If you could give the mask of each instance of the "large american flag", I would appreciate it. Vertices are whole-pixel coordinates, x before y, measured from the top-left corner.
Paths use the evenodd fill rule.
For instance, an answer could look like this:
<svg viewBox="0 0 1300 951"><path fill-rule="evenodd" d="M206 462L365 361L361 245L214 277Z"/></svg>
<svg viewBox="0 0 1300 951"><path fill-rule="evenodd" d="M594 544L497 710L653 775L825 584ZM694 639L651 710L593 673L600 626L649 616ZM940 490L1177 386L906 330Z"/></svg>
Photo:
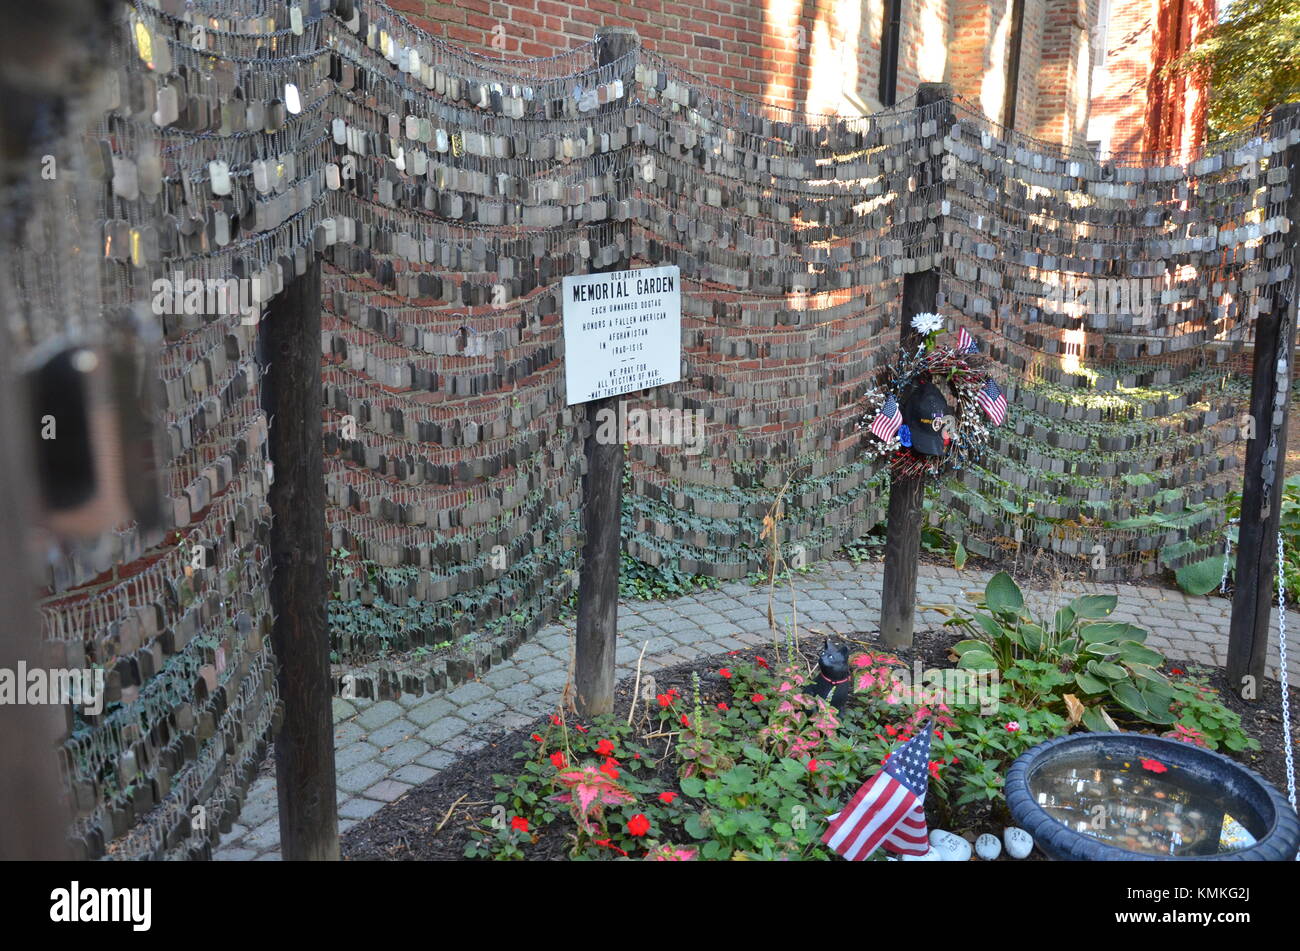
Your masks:
<svg viewBox="0 0 1300 951"><path fill-rule="evenodd" d="M968 330L964 326L958 329L957 348L957 352L963 354L976 352L978 349L978 344Z"/></svg>
<svg viewBox="0 0 1300 951"><path fill-rule="evenodd" d="M928 834L923 805L928 785L932 723L927 723L923 730L890 755L883 768L861 787L843 810L832 817L821 841L844 858L853 861L865 860L881 845L891 852L923 856L929 849Z"/></svg>
<svg viewBox="0 0 1300 951"><path fill-rule="evenodd" d="M902 417L895 398L891 393L888 397L870 426L870 431L883 441L887 442L896 434L902 423Z"/></svg>
<svg viewBox="0 0 1300 951"><path fill-rule="evenodd" d="M1006 416L1007 404L1006 396L994 380L989 380L976 396L977 402L990 418L995 425L1001 425Z"/></svg>

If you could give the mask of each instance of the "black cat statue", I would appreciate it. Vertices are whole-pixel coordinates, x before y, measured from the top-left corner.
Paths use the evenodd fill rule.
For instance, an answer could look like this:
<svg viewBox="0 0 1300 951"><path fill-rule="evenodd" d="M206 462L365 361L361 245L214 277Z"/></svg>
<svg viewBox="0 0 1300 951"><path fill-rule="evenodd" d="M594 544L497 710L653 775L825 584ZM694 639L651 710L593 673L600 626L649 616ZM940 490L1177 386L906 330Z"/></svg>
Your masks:
<svg viewBox="0 0 1300 951"><path fill-rule="evenodd" d="M808 691L811 695L827 699L838 712L842 712L850 690L849 680L848 649L846 644L827 638L819 658L818 676Z"/></svg>

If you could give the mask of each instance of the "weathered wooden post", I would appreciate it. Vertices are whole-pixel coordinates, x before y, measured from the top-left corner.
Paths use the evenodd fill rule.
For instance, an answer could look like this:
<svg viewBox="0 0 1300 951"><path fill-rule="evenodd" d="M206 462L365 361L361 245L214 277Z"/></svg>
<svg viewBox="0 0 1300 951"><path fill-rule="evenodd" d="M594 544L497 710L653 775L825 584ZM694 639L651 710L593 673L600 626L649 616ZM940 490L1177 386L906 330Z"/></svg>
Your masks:
<svg viewBox="0 0 1300 951"><path fill-rule="evenodd" d="M893 647L911 646L913 636L917 573L926 481L924 477L892 479L886 520L887 532L882 586L881 635L886 644ZM900 346L905 350L914 349L921 344L923 338L912 329L911 320L917 313L937 312L941 273L937 266L904 275L900 327ZM918 104L922 107L951 102L951 89L947 84L925 83L918 88ZM930 157L918 174L918 186L942 183L942 155ZM940 128L946 128L951 105L939 110Z"/></svg>
<svg viewBox="0 0 1300 951"><path fill-rule="evenodd" d="M272 632L284 717L275 745L281 852L285 860L337 860L339 856L331 684L326 610L328 587L325 542L325 490L323 469L320 335L321 321L321 264L313 254L304 273L286 282L283 292L270 301L260 329L263 356L269 365L263 378L263 405L270 420L269 450L275 476L268 496L272 513L271 554L273 573L270 590L275 619Z"/></svg>
<svg viewBox="0 0 1300 951"><path fill-rule="evenodd" d="M621 439L599 441L596 422L604 410L618 415L620 396L611 396L586 403L590 428L585 444L587 472L584 478L584 546L579 582L574 675L577 712L585 717L613 711L621 539L621 503L625 450ZM603 28L596 37L597 65L604 66L615 62L639 43L634 28ZM592 268L593 272L615 271L626 267L627 261L619 261L607 266Z"/></svg>
<svg viewBox="0 0 1300 951"><path fill-rule="evenodd" d="M1253 437L1247 441L1236 569L1236 583L1229 632L1227 676L1244 699L1257 699L1265 674L1277 560L1276 540L1279 524L1285 464L1292 371L1296 342L1297 307L1296 276L1300 269L1300 145L1289 146L1281 160L1289 169L1289 193L1284 212L1292 224L1284 238L1293 274L1289 289L1280 291L1271 310L1259 314L1256 323L1250 416L1253 421ZM1274 119L1284 126L1287 118L1300 117L1300 104L1292 103L1274 110ZM1276 432L1275 449L1270 449L1272 433Z"/></svg>

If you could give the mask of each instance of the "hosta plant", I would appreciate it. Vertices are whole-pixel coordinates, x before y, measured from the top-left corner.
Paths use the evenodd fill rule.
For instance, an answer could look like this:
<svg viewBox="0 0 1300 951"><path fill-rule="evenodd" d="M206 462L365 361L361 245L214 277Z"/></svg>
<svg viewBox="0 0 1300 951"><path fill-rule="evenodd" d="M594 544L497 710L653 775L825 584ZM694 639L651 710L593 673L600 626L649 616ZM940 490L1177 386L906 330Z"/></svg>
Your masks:
<svg viewBox="0 0 1300 951"><path fill-rule="evenodd" d="M990 579L976 611L954 617L945 624L961 628L974 636L952 645L961 669L998 669L1016 701L1030 710L1042 704L1095 731L1117 730L1117 720L1132 720L1169 727L1178 719L1170 709L1176 693L1160 668L1165 662L1162 654L1144 645L1148 631L1135 625L1107 619L1117 604L1116 595L1082 595L1056 611L1051 620L1036 621L1028 612L1021 591L1009 575L1001 571ZM1035 674L1033 686L1026 688L1024 673ZM1022 676L1006 676L1018 668Z"/></svg>

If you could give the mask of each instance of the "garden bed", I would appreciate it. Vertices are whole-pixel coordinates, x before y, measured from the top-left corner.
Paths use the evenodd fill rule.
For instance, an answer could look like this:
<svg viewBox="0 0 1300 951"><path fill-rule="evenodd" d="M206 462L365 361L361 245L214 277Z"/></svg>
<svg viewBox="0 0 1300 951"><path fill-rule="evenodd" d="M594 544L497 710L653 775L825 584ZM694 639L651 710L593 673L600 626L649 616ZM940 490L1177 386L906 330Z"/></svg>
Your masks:
<svg viewBox="0 0 1300 951"><path fill-rule="evenodd" d="M490 738L485 747L458 760L435 777L351 829L342 838L343 857L353 860L461 860L486 833L516 814L517 801L499 805L497 795L503 791L494 776L517 777L528 759L545 762L537 738L555 746L557 727L549 714L522 728ZM1218 689L1226 707L1242 716L1241 731L1259 742L1261 750L1228 753L1286 790L1278 687L1269 681L1261 701L1249 705L1230 692L1222 670L1203 671L1211 687ZM719 703L733 702L734 684L719 673L774 656L772 647L721 654L655 672L656 692L673 690L689 699L698 681L701 707L711 710ZM662 756L665 739L655 738L640 745L630 736L618 740L622 778L643 791L641 801L653 801L656 790L674 791L682 789L677 756ZM944 828L972 839L983 831L998 834L1009 823L1002 798L948 807L932 796L926 807L931 829ZM526 835L520 834L524 857L533 860L565 860L575 845L575 824L563 806L555 805L559 817L547 824L532 823ZM696 847L701 843L665 820L681 799L651 811L654 828L646 839L610 838L608 846L585 849L588 857L617 857L620 849L639 856L631 846L647 841ZM925 667L952 668L950 648L961 637L950 628L917 633L914 647L896 654L909 669L916 659ZM618 683L615 708L619 723L626 720L633 689L633 677ZM815 669L821 637L804 636L800 652L810 669ZM869 636L848 639L851 650L879 650ZM574 731L570 737L590 745L601 729L598 725L586 736ZM1192 666L1170 659L1165 669L1192 671ZM579 723L570 713L561 729L577 731ZM646 749L641 760L633 759L632 749ZM869 777L869 769L854 779L854 786ZM644 705L638 702L637 721L642 722ZM583 838L587 844L602 837L594 833ZM1292 703L1300 703L1300 692L1293 691Z"/></svg>

